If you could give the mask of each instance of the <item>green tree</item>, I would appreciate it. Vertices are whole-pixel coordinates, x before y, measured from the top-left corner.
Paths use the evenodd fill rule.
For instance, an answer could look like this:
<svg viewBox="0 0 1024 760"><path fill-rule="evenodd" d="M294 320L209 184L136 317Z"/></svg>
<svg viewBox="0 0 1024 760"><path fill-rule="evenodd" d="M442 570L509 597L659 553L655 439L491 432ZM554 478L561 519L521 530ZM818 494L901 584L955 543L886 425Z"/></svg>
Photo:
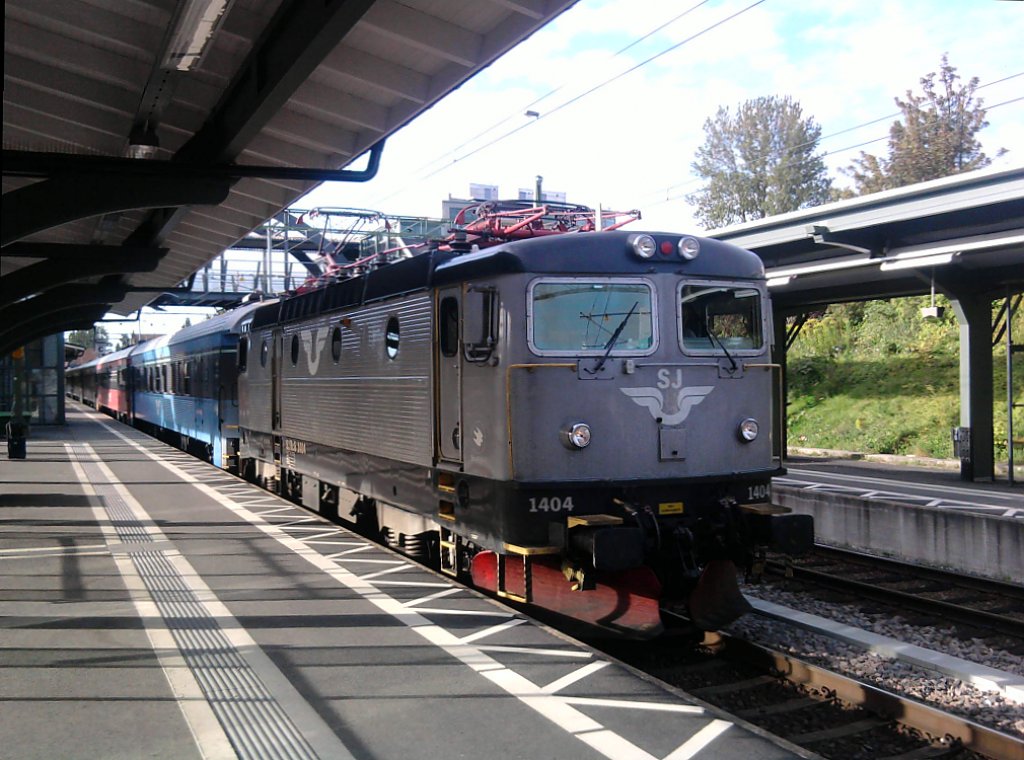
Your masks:
<svg viewBox="0 0 1024 760"><path fill-rule="evenodd" d="M708 229L757 219L829 202L831 183L823 158L815 154L822 129L811 117L804 118L800 104L789 97L770 96L748 100L738 106L734 115L727 107L720 107L715 116L704 122L705 142L697 151L692 168L707 184L699 191L686 197L695 206L697 219Z"/></svg>
<svg viewBox="0 0 1024 760"><path fill-rule="evenodd" d="M988 125L982 99L974 97L979 81L976 76L964 84L944 53L939 72L933 72L920 79L922 94L906 91L906 100L894 98L903 115L890 128L887 158L863 153L844 172L854 179L857 194L872 193L960 173L984 167L991 163L977 137L978 132Z"/></svg>
<svg viewBox="0 0 1024 760"><path fill-rule="evenodd" d="M110 348L110 340L108 332L104 327L98 325L93 328L88 330L77 330L71 331L65 334L65 341L74 345L83 346L86 348L94 348L100 353L105 353Z"/></svg>
<svg viewBox="0 0 1024 760"><path fill-rule="evenodd" d="M74 330L65 334L65 342L77 346L81 346L86 348L93 347L95 343L92 330Z"/></svg>

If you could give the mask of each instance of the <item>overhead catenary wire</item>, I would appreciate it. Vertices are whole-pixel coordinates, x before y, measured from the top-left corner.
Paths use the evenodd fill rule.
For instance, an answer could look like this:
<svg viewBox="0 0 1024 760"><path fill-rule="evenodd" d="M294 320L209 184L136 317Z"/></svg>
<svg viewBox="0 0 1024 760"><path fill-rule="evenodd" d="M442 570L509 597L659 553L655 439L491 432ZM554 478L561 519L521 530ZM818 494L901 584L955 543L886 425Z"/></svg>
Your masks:
<svg viewBox="0 0 1024 760"><path fill-rule="evenodd" d="M767 0L756 0L754 2L740 10L712 24L650 57L615 75L604 80L598 84L553 108L531 120L520 125L464 155L458 157L448 164L435 170L418 181L428 179L458 163L498 143L577 102L616 81L638 70L654 61L751 10Z"/></svg>
<svg viewBox="0 0 1024 760"><path fill-rule="evenodd" d="M762 4L766 0L758 0L634 65L602 81L542 114L537 114L531 119L483 144L420 176L378 199L373 203L380 204L407 191L411 185L421 183L481 152L515 135L542 120L576 103L616 81ZM702 0L676 16L666 21L617 51L611 58L618 56L705 4L709 1ZM521 113L522 109L516 111L431 161L423 165L421 169L434 165L439 161L465 147ZM899 116L901 112L894 112L859 124L841 129L819 138L825 140ZM672 196L673 190L695 184L701 180L697 178L671 185L657 192L657 197ZM567 85L563 83L531 101L524 108L529 108L563 89ZM832 155L885 139L881 137L854 145L828 152L824 156ZM1024 75L1023 71L981 85L977 89L993 86ZM1013 100L987 107L990 110L1016 101ZM658 205L679 196L665 197L653 205ZM804 146L795 146L791 151L798 150ZM639 206L650 205L640 201Z"/></svg>
<svg viewBox="0 0 1024 760"><path fill-rule="evenodd" d="M528 113L533 107L567 87L570 82L563 82L520 107L512 111L506 116L449 150L418 168L415 173L424 171L448 156L456 153L472 144L498 127L515 118L521 118L524 113ZM682 12L663 22L609 56L607 60L612 60L670 26L712 0L700 0Z"/></svg>

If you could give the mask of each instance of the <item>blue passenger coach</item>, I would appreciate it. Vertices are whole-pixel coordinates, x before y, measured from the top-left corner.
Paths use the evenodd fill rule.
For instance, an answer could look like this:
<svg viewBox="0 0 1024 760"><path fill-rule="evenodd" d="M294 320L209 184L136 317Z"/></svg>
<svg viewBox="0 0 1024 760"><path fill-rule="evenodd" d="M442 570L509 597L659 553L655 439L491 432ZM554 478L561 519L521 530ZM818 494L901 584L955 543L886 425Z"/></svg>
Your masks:
<svg viewBox="0 0 1024 760"><path fill-rule="evenodd" d="M238 441L237 354L240 330L253 309L260 303L245 305L174 333L139 344L131 355L134 389L134 419L136 426L226 469L235 469L237 465Z"/></svg>

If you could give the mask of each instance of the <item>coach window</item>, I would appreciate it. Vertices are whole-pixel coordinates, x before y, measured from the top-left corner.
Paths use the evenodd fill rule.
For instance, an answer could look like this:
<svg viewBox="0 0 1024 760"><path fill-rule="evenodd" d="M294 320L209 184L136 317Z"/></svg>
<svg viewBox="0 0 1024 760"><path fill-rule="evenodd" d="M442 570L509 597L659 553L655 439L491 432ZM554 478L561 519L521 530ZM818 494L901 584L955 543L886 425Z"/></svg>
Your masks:
<svg viewBox="0 0 1024 760"><path fill-rule="evenodd" d="M680 297L679 326L682 348L687 353L726 355L737 353L744 355L760 352L764 345L760 291L754 288L725 284L703 283L699 285L685 284L680 286Z"/></svg>
<svg viewBox="0 0 1024 760"><path fill-rule="evenodd" d="M291 358L291 363L293 367L297 365L299 356L299 339L298 334L293 334L291 342L290 352Z"/></svg>
<svg viewBox="0 0 1024 760"><path fill-rule="evenodd" d="M400 338L399 322L397 317L393 316L389 318L386 326L385 343L386 353L389 359L395 360L398 354Z"/></svg>
<svg viewBox="0 0 1024 760"><path fill-rule="evenodd" d="M240 372L245 372L247 368L247 359L249 340L246 335L239 340L237 365Z"/></svg>
<svg viewBox="0 0 1024 760"><path fill-rule="evenodd" d="M262 343L260 357L260 363L261 367L266 367L269 350L268 342L264 339Z"/></svg>
<svg viewBox="0 0 1024 760"><path fill-rule="evenodd" d="M440 327L439 341L442 354L446 357L453 357L457 355L459 343L459 324L458 301L453 297L447 297L441 300L439 317Z"/></svg>
<svg viewBox="0 0 1024 760"><path fill-rule="evenodd" d="M341 356L342 346L342 335L340 326L335 326L332 332L331 339L331 352L332 358L335 363L339 362Z"/></svg>
<svg viewBox="0 0 1024 760"><path fill-rule="evenodd" d="M599 356L609 352L621 356L640 356L652 353L656 347L655 297L652 286L644 280L553 278L533 282L529 288L528 315L530 349L538 355L586 355Z"/></svg>

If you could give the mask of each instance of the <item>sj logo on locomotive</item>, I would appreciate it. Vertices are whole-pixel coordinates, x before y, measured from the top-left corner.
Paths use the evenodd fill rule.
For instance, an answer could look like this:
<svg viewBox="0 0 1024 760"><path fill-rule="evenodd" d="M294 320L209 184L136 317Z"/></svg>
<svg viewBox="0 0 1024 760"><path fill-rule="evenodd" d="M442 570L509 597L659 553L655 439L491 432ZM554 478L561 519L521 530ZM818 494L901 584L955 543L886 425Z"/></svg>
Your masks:
<svg viewBox="0 0 1024 760"><path fill-rule="evenodd" d="M699 404L714 390L714 386L682 386L682 369L676 369L674 376L669 369L661 369L658 373L658 382L656 387L620 388L621 392L640 406L648 409L654 419L665 425L677 425L685 421L694 407ZM666 407L666 395L670 403ZM663 391L675 391L667 394Z"/></svg>
<svg viewBox="0 0 1024 760"><path fill-rule="evenodd" d="M328 332L326 328L324 328L321 335L321 328L315 328L309 331L305 331L301 333L301 339L305 349L309 371L311 375L315 375L317 372L321 356L326 340Z"/></svg>

